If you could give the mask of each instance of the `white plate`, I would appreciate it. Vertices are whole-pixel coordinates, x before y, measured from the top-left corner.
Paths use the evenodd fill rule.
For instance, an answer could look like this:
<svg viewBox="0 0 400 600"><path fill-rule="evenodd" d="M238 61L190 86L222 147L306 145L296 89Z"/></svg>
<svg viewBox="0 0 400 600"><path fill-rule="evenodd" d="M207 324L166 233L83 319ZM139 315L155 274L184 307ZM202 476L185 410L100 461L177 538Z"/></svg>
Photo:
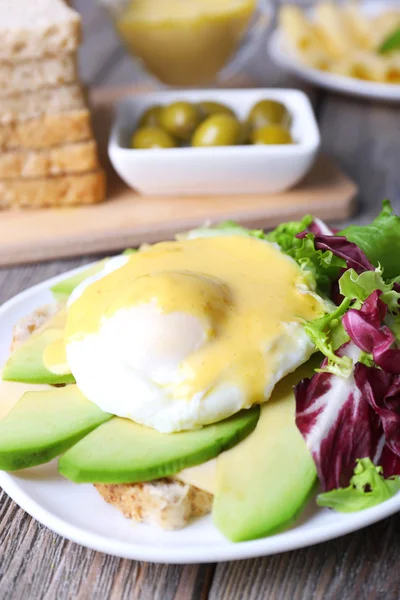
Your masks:
<svg viewBox="0 0 400 600"><path fill-rule="evenodd" d="M295 51L289 45L282 30L278 28L274 31L270 37L268 45L268 50L271 57L275 63L307 81L327 89L357 96L394 102L400 102L400 84L386 84L382 83L365 81L353 78L330 73L319 70L302 63ZM363 8L367 14L376 14L386 9L395 8L399 8L398 0L377 0L373 1L368 1L363 4Z"/></svg>
<svg viewBox="0 0 400 600"><path fill-rule="evenodd" d="M400 510L400 493L381 505L356 513L344 515L316 507L313 499L297 524L285 532L263 539L235 544L228 541L214 528L210 516L199 519L183 530L176 532L166 532L143 525L134 526L115 509L104 502L93 486L74 484L59 476L54 462L14 474L0 472L0 484L15 502L40 522L64 537L92 549L121 557L152 562L173 563L198 563L242 559L273 554L307 546L338 537L376 522ZM50 286L62 279L64 275L53 278L18 295L0 308L0 358L1 364L7 358L13 324L20 318L41 305L51 301ZM82 269L77 269L67 275Z"/></svg>

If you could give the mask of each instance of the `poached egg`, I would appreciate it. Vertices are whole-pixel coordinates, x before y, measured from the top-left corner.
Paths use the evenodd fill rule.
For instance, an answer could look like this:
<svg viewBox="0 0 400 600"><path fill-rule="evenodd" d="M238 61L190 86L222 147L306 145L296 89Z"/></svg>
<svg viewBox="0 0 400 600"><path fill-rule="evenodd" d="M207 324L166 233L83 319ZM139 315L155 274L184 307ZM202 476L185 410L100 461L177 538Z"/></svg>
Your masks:
<svg viewBox="0 0 400 600"><path fill-rule="evenodd" d="M84 281L70 296L64 338L67 362L82 393L105 411L166 433L197 428L226 418L242 409L267 400L277 382L311 357L314 347L304 330L303 324L324 312L321 303L309 287L298 265L272 244L255 238L234 235L192 239L157 244L144 251L109 261L102 272Z"/></svg>

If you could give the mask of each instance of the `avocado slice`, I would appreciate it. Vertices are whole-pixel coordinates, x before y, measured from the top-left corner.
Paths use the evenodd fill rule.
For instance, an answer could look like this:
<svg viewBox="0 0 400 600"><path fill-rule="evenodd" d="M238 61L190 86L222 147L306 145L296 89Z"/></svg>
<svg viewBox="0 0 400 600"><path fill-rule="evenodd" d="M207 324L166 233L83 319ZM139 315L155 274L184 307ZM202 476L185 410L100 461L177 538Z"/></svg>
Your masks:
<svg viewBox="0 0 400 600"><path fill-rule="evenodd" d="M54 458L66 450L99 425L112 418L112 415L103 412L94 404L85 398L75 385L43 391L26 392L4 419L0 420L0 469L10 471L31 467L47 462Z"/></svg>
<svg viewBox="0 0 400 600"><path fill-rule="evenodd" d="M215 526L230 540L236 542L260 538L277 532L287 527L294 521L312 494L316 481L316 470L313 459L295 423L295 401L293 387L304 377L309 376L313 371L308 367L300 369L280 382L276 387L270 400L261 406L260 419L252 435L231 450L220 455L216 463L216 487L212 515Z"/></svg>
<svg viewBox="0 0 400 600"><path fill-rule="evenodd" d="M59 339L61 330L57 328L49 327L34 334L22 345L13 352L4 367L2 373L2 378L6 381L14 381L26 383L45 384L59 384L74 383L75 379L71 373L61 374L56 374L48 370L45 365L43 359L43 355L45 348Z"/></svg>
<svg viewBox="0 0 400 600"><path fill-rule="evenodd" d="M243 410L229 418L197 430L168 434L162 434L156 430L139 425L129 420L117 417L106 423L82 440L62 456L59 461L59 470L62 475L77 483L136 483L171 476L184 468L205 462L238 443L253 431L259 418L259 406L247 410Z"/></svg>
<svg viewBox="0 0 400 600"><path fill-rule="evenodd" d="M50 288L54 298L58 301L66 301L74 289L87 278L100 272L108 259L107 258L97 262L88 268L60 281Z"/></svg>

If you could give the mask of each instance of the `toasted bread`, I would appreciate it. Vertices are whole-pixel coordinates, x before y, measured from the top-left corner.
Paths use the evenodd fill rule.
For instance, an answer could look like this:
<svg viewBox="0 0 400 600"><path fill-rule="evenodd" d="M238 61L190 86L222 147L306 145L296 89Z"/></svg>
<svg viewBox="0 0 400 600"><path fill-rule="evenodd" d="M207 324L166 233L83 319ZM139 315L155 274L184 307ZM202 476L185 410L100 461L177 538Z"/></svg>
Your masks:
<svg viewBox="0 0 400 600"><path fill-rule="evenodd" d="M89 110L85 109L53 114L44 114L34 118L22 121L14 121L4 125L0 125L0 150L23 149L34 149L39 150L64 144L73 143L90 139L93 135Z"/></svg>
<svg viewBox="0 0 400 600"><path fill-rule="evenodd" d="M141 522L157 526L163 529L174 530L184 528L191 518L206 515L211 511L212 501L212 495L193 486L168 479L161 479L145 483L111 485L95 484L96 488L105 500L122 512L125 517L130 519L137 523Z"/></svg>
<svg viewBox="0 0 400 600"><path fill-rule="evenodd" d="M77 174L67 174L54 177L26 179L6 179L0 180L0 208L37 208L50 207L73 206L99 203L105 199L105 175L101 169Z"/></svg>
<svg viewBox="0 0 400 600"><path fill-rule="evenodd" d="M34 118L44 114L56 114L71 111L82 110L86 108L86 99L83 90L79 84L74 83L53 88L43 88L29 92L18 92L11 95L2 97L0 103L0 123L5 124L17 121L22 121Z"/></svg>
<svg viewBox="0 0 400 600"><path fill-rule="evenodd" d="M27 92L36 90L45 87L53 87L72 83L78 79L76 52L68 54L55 57L51 56L40 59L31 59L20 63L0 62L0 96L5 96L12 95L18 92Z"/></svg>
<svg viewBox="0 0 400 600"><path fill-rule="evenodd" d="M80 173L97 169L99 166L96 143L93 139L85 142L74 143L37 151L35 150L16 150L0 153L0 179L15 178L20 178L44 177L74 173Z"/></svg>
<svg viewBox="0 0 400 600"><path fill-rule="evenodd" d="M1 16L0 29L0 60L16 62L34 57L40 57L46 55L58 55L76 50L80 42L81 22L80 15L61 0L0 0L0 12Z"/></svg>

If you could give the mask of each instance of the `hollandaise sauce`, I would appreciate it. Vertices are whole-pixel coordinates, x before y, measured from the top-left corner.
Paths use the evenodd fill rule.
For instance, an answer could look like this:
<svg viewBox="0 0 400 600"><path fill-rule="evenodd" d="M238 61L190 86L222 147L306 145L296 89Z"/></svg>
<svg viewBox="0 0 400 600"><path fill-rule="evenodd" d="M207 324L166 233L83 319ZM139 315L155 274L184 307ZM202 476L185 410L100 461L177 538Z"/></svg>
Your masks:
<svg viewBox="0 0 400 600"><path fill-rule="evenodd" d="M111 362L120 350L118 346L126 348L123 369L133 368L143 377L152 377L152 383L160 387L173 399L193 398L199 393L208 393L222 383L237 386L246 399L245 407L264 400L267 388L294 348L298 350L296 336L304 321L314 319L323 312L320 302L305 290L302 274L297 264L279 251L274 245L257 239L243 236L225 236L159 243L130 257L125 265L89 285L69 307L65 336L66 345L97 338L118 319L125 319L126 326L121 329L116 347L106 347ZM177 375L170 379L160 378L151 362L153 352L155 361L174 353L181 340L189 336L188 328L193 328L195 342L188 344L179 360ZM165 338L164 327L168 319L181 316L187 319L174 321L174 329ZM139 340L148 356L135 363L135 346ZM129 331L129 322L137 318L135 329ZM310 350L307 355L299 359L300 364L309 358Z"/></svg>
<svg viewBox="0 0 400 600"><path fill-rule="evenodd" d="M124 42L134 55L141 59L147 68L162 81L170 85L201 85L211 81L230 59L236 51L248 27L256 6L256 0L132 0L128 6L116 20L116 27Z"/></svg>

